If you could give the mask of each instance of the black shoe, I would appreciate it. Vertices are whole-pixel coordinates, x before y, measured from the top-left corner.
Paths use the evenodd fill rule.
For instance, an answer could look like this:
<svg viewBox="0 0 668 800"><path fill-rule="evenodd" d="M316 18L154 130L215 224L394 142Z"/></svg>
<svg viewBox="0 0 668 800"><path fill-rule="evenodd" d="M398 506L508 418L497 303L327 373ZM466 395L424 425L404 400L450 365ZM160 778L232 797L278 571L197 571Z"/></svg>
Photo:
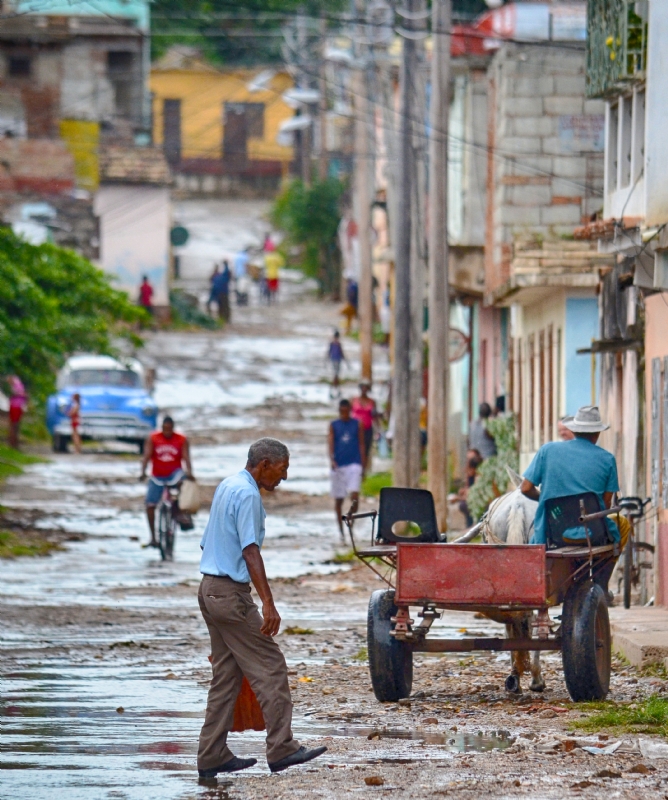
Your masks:
<svg viewBox="0 0 668 800"><path fill-rule="evenodd" d="M253 766L257 763L257 759L253 758L241 758L234 756L231 760L220 766L215 768L198 770L199 777L206 779L213 778L220 773L228 773L240 771Z"/></svg>
<svg viewBox="0 0 668 800"><path fill-rule="evenodd" d="M308 750L302 745L296 752L276 762L267 764L272 772L277 772L282 771L291 766L302 764L316 758L326 752L328 748L323 746Z"/></svg>

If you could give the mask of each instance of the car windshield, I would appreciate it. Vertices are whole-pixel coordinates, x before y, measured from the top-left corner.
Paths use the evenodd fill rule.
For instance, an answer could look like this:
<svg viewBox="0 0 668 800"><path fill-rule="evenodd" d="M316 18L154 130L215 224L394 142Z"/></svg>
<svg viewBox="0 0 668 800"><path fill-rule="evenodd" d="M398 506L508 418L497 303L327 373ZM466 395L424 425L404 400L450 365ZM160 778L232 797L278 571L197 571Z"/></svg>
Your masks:
<svg viewBox="0 0 668 800"><path fill-rule="evenodd" d="M131 370L99 369L82 369L73 371L66 377L66 385L79 387L84 386L97 386L102 385L107 386L141 388L141 378L137 373Z"/></svg>

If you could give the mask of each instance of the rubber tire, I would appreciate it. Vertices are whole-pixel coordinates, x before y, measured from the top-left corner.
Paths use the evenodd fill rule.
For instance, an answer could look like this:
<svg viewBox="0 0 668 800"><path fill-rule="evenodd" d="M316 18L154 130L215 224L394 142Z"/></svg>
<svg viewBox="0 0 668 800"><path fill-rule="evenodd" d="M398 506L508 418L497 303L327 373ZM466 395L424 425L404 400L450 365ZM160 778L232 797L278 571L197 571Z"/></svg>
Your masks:
<svg viewBox="0 0 668 800"><path fill-rule="evenodd" d="M69 437L59 434L54 434L52 438L52 446L53 452L60 453L67 453L68 449Z"/></svg>
<svg viewBox="0 0 668 800"><path fill-rule="evenodd" d="M174 523L172 517L171 511L163 501L158 508L158 541L162 560L173 560L174 532Z"/></svg>
<svg viewBox="0 0 668 800"><path fill-rule="evenodd" d="M139 456L144 454L145 444L145 440L141 439L143 440L137 440L136 443L138 447Z"/></svg>
<svg viewBox="0 0 668 800"><path fill-rule="evenodd" d="M569 693L574 702L602 700L608 695L611 666L611 637L607 602L605 593L601 586L588 580L577 584L570 589L565 598L562 616L562 656L565 682Z"/></svg>
<svg viewBox="0 0 668 800"><path fill-rule="evenodd" d="M378 590L372 593L369 603L367 629L368 660L372 686L376 698L381 702L394 702L410 696L413 676L413 652L409 644L395 640L390 634L393 624L390 619L397 614L397 608L394 603L394 590Z"/></svg>
<svg viewBox="0 0 668 800"><path fill-rule="evenodd" d="M631 603L631 569L633 557L633 541L631 536L629 536L625 546L624 553L623 578L623 604L625 609L630 609Z"/></svg>

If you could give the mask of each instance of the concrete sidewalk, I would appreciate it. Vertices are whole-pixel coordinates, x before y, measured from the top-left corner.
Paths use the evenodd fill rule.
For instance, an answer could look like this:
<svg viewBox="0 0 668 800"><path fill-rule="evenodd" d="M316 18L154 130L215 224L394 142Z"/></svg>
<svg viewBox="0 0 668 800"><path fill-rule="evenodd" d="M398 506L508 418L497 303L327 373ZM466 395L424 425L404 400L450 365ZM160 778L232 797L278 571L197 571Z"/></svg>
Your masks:
<svg viewBox="0 0 668 800"><path fill-rule="evenodd" d="M633 606L627 610L622 607L616 607L609 609L614 651L622 655L635 666L643 666L648 664L666 661L668 667L668 608L658 607L643 607Z"/></svg>

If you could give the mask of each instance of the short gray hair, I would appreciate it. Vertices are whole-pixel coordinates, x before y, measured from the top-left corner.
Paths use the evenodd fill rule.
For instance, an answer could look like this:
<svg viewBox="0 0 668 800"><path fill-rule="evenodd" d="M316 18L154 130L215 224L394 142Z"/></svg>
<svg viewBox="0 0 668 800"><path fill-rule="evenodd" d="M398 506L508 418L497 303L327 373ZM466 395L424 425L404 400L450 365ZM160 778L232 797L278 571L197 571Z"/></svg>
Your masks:
<svg viewBox="0 0 668 800"><path fill-rule="evenodd" d="M248 463L251 467L255 467L261 462L266 459L271 463L275 463L289 459L290 454L287 446L277 439L268 437L263 437L252 444L249 449L248 456Z"/></svg>

